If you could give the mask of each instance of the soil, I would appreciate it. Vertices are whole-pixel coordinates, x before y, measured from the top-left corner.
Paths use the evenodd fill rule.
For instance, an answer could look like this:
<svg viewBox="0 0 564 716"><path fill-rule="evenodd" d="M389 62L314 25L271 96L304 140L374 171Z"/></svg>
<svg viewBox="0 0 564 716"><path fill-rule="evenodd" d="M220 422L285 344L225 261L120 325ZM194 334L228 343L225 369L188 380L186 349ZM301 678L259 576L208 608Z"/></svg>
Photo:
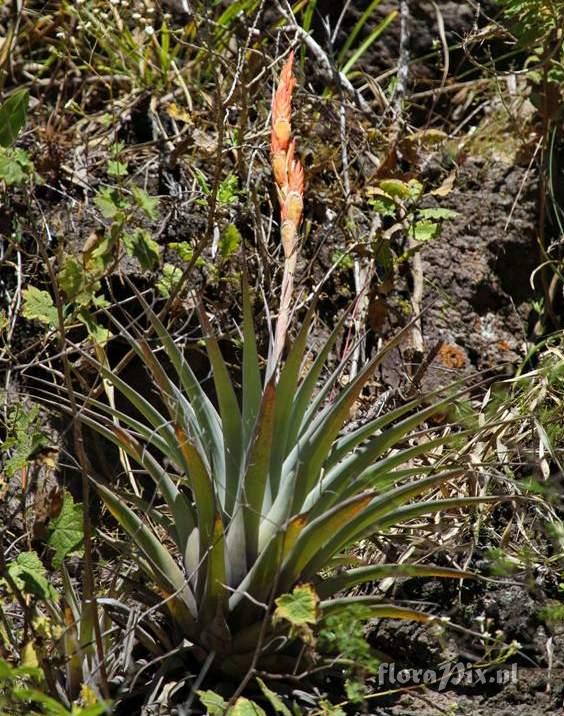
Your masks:
<svg viewBox="0 0 564 716"><path fill-rule="evenodd" d="M524 358L527 329L534 319L531 303L534 295L529 279L539 260L536 238L537 215L536 202L538 188L525 168L477 158L466 162L459 175L457 186L445 202L445 206L458 212L459 217L445 224L440 240L430 243L422 254L423 266L424 298L431 303L423 318L423 333L428 346L440 339L444 342L433 370L450 371L455 375L477 371L491 371L494 367L501 375Z"/></svg>

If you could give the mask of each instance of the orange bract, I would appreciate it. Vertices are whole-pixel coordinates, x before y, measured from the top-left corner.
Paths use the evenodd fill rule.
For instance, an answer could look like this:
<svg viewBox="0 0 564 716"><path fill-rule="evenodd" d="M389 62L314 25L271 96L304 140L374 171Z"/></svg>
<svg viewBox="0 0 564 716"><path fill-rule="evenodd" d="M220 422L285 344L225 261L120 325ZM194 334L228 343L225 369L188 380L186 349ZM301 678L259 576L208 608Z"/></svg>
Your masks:
<svg viewBox="0 0 564 716"><path fill-rule="evenodd" d="M272 115L272 149L273 153L278 149L287 149L290 140L291 132L291 103L293 90L296 84L296 81L292 74L294 55L292 52L282 70L280 76L279 84L273 98Z"/></svg>
<svg viewBox="0 0 564 716"><path fill-rule="evenodd" d="M297 239L297 231L302 217L303 207L304 173L301 163L295 157L295 141L291 137L291 125L292 95L297 81L293 75L294 52L291 52L281 72L278 86L274 94L272 106L271 163L280 201L282 225L282 241L286 257L294 251Z"/></svg>

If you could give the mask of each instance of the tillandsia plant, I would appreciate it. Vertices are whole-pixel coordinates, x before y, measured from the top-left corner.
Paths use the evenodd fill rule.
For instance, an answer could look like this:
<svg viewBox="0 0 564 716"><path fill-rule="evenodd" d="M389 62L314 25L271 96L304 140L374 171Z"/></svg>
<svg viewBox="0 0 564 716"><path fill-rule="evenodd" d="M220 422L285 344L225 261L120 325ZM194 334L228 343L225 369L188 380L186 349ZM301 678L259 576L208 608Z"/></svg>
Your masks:
<svg viewBox="0 0 564 716"><path fill-rule="evenodd" d="M130 412L85 396L78 418L124 451L155 483L150 501L117 492L115 486L95 480L103 501L136 547L137 563L170 615L178 640L188 639L197 658L227 673L239 675L255 664L270 670L285 670L295 663L288 654L294 637L280 618L280 598L298 587L310 590L320 619L346 608L356 600L342 594L350 587L386 576L431 575L460 578L467 573L440 567L391 564L362 566L334 572L343 551L373 533L408 522L411 518L498 498L437 497L435 492L463 472L431 458L433 450L461 436L420 432L417 440L405 440L435 414L446 409L448 398L424 405L419 397L348 432L343 432L353 406L382 360L402 340L399 334L342 388L347 357L330 372L327 367L346 317L342 317L314 360L306 360L308 337L316 308L312 303L284 361L262 375L254 326L251 294L244 280L243 291L241 402L203 308L200 318L217 398L215 407L162 320L137 291L143 312L169 367L165 367L134 320L126 326L107 313L144 366L160 396L162 408L158 408L103 362L95 364L100 374L135 410ZM273 121L273 166L283 208L282 228L286 261L295 256L302 201L303 175L290 140L290 100L293 83L290 58L276 94ZM372 609L372 616L427 620L432 616L383 601L380 597L355 598Z"/></svg>

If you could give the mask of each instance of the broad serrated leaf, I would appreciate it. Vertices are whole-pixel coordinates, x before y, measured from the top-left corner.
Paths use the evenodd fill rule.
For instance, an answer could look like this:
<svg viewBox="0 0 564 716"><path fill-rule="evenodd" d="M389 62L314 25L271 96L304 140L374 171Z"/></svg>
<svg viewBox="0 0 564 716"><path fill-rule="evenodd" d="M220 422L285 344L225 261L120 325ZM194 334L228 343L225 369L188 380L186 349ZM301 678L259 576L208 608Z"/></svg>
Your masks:
<svg viewBox="0 0 564 716"><path fill-rule="evenodd" d="M227 702L218 694L212 690L197 690L197 694L200 700L206 709L209 716L223 716L227 707Z"/></svg>
<svg viewBox="0 0 564 716"><path fill-rule="evenodd" d="M290 594L283 594L275 600L277 606L274 615L274 621L287 620L292 626L299 627L317 622L318 603L319 601L316 592L310 584L296 586Z"/></svg>
<svg viewBox="0 0 564 716"><path fill-rule="evenodd" d="M46 543L56 552L53 558L53 566L60 567L66 555L80 550L83 540L83 525L82 504L74 504L74 499L70 493L65 492L62 509L59 516L49 522L49 536Z"/></svg>
<svg viewBox="0 0 564 716"><path fill-rule="evenodd" d="M24 317L30 320L37 320L52 327L58 327L58 313L51 296L47 291L41 290L34 286L30 286L23 291L23 308L22 313Z"/></svg>
<svg viewBox="0 0 564 716"><path fill-rule="evenodd" d="M382 195L377 195L376 198L369 200L369 203L375 211L385 217L391 217L395 216L397 208L396 204L392 198L382 193Z"/></svg>
<svg viewBox="0 0 564 716"><path fill-rule="evenodd" d="M64 293L67 300L74 301L81 291L84 285L85 278L84 269L80 262L72 256L64 256L63 265L58 274L58 279L59 285Z"/></svg>
<svg viewBox="0 0 564 716"><path fill-rule="evenodd" d="M0 107L0 146L7 147L11 146L15 141L26 120L29 100L29 95L27 90L18 90L7 99Z"/></svg>
<svg viewBox="0 0 564 716"><path fill-rule="evenodd" d="M160 256L160 248L157 242L153 239L148 231L143 229L138 229L132 233L123 234L123 243L129 256L136 258L139 262L142 268L146 270L153 270L158 264Z"/></svg>
<svg viewBox="0 0 564 716"><path fill-rule="evenodd" d="M29 177L33 175L34 167L33 162L30 160L26 151L18 148L14 149L10 148L5 149L0 147L0 179L4 181L7 185L14 185L23 184Z"/></svg>
<svg viewBox="0 0 564 716"><path fill-rule="evenodd" d="M158 197L153 197L140 187L133 185L131 189L134 200L136 204L145 214L149 219L156 220L158 217L158 209L159 201Z"/></svg>
<svg viewBox="0 0 564 716"><path fill-rule="evenodd" d="M428 241L437 237L440 232L440 225L433 221L422 220L415 223L412 228L412 234L415 240L422 242Z"/></svg>
<svg viewBox="0 0 564 716"><path fill-rule="evenodd" d="M100 189L94 198L94 203L101 212L104 218L113 219L119 211L127 207L128 205L117 189L109 187L105 187Z"/></svg>
<svg viewBox="0 0 564 716"><path fill-rule="evenodd" d="M127 176L128 172L127 165L122 162L118 160L108 160L107 175L118 178L120 177Z"/></svg>
<svg viewBox="0 0 564 716"><path fill-rule="evenodd" d="M59 597L57 591L49 582L47 578L47 572L39 557L35 551L21 552L14 561L8 564L8 571L18 588L25 592L46 600L58 601Z"/></svg>

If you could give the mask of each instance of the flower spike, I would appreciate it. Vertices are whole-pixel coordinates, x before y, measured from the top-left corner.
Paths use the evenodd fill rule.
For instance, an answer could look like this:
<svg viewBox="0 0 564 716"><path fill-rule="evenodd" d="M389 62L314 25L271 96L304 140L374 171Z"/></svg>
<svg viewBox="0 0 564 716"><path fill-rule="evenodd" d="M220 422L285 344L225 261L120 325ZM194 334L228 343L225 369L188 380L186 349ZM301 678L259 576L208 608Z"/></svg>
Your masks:
<svg viewBox="0 0 564 716"><path fill-rule="evenodd" d="M286 258L295 252L299 225L301 221L303 208L304 174L302 165L295 157L295 140L291 138L291 125L292 95L297 81L293 75L294 54L292 50L281 72L278 86L274 94L272 106L271 163L280 201L282 228L282 241Z"/></svg>

